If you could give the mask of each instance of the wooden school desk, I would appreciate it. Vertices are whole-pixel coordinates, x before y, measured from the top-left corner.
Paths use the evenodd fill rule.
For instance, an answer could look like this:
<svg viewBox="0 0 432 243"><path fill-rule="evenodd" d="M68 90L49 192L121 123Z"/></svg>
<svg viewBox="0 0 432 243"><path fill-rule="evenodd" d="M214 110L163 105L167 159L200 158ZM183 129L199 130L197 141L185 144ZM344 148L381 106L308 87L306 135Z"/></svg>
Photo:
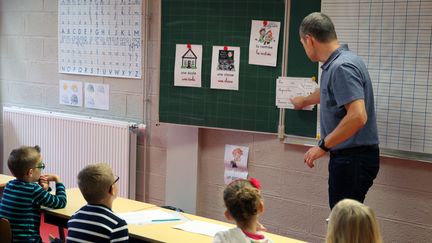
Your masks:
<svg viewBox="0 0 432 243"><path fill-rule="evenodd" d="M65 208L61 209L52 209L43 207L42 209L45 211L45 223L53 224L59 227L60 238L64 239L63 228L67 228L67 222L71 216L83 206L87 203L81 193L79 188L72 188L70 189L66 189L67 199L67 204ZM121 213L128 212L144 210L145 209L157 207L156 205L141 202L125 198L119 197L113 202L113 211L117 213Z"/></svg>
<svg viewBox="0 0 432 243"><path fill-rule="evenodd" d="M15 177L3 174L0 174L0 188L4 188L9 181L15 179Z"/></svg>
<svg viewBox="0 0 432 243"><path fill-rule="evenodd" d="M2 197L4 188L9 181L15 179L15 177L3 174L0 174L0 200Z"/></svg>
<svg viewBox="0 0 432 243"><path fill-rule="evenodd" d="M157 242L178 243L182 242L193 243L211 243L213 239L212 237L184 231L182 230L172 228L173 225L180 224L184 222L171 222L169 223L141 225L128 225L131 242ZM68 199L67 206L63 209L50 209L44 208L45 212L45 222L66 228L68 219L79 209L87 203L82 196L78 188L66 189ZM113 207L113 211L117 213L157 209L169 211L154 205L119 197L114 202ZM269 233L264 233L276 243L300 243L303 241L300 241L277 235ZM185 213L182 214L187 218L193 220L197 220L230 226L234 226L234 225L223 222Z"/></svg>
<svg viewBox="0 0 432 243"><path fill-rule="evenodd" d="M172 228L175 225L185 223L183 222L173 222L169 223L160 224L140 225L129 225L129 233L133 238L138 240L142 240L146 242L156 242L179 243L183 242L192 243L212 243L213 237L208 236ZM186 213L182 213L182 215L191 220L197 220L215 224L226 225L224 226L235 227L235 225L226 223L221 221L211 219ZM274 234L268 233L266 231L265 235L269 238L275 243L303 243L305 242L297 240ZM167 209L157 208L161 210L168 211Z"/></svg>

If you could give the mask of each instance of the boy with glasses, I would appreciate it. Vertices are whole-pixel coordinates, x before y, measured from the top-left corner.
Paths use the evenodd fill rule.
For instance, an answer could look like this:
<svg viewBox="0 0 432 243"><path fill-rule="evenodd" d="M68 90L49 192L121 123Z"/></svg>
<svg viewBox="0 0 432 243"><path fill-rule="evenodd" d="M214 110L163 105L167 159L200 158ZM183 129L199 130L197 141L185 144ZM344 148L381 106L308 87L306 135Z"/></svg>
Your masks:
<svg viewBox="0 0 432 243"><path fill-rule="evenodd" d="M8 161L8 168L16 178L7 183L0 206L0 218L5 218L9 220L11 226L13 238L13 242L42 242L39 231L41 215L41 206L58 209L66 206L66 197L65 188L58 175L51 174L41 175L42 171L45 167L40 152L40 146L31 147L27 146L23 146L11 151ZM56 191L55 195L51 194L49 188L49 184L53 180L56 184Z"/></svg>
<svg viewBox="0 0 432 243"><path fill-rule="evenodd" d="M119 189L117 184L119 177L114 175L110 166L105 163L90 164L80 171L78 175L78 185L81 192L87 203L87 204L74 214L68 222L68 231L67 242L129 242L129 237L127 222L115 215L112 210L112 205L118 194Z"/></svg>

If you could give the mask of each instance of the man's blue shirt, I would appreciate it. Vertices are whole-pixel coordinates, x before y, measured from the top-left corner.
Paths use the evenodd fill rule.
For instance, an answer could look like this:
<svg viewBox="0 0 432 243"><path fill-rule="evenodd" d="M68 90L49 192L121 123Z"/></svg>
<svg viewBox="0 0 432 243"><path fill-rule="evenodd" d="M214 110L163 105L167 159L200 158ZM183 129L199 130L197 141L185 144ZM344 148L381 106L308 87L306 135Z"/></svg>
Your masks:
<svg viewBox="0 0 432 243"><path fill-rule="evenodd" d="M328 134L332 132L344 117L346 113L345 105L359 99L364 99L366 111L368 117L366 125L351 137L342 143L332 148L334 150L355 147L365 145L375 145L379 143L377 130L373 91L371 80L365 64L356 54L349 50L348 45L341 45L338 49L334 51L325 63L321 66L322 70L320 88L320 109L321 137L325 138Z"/></svg>

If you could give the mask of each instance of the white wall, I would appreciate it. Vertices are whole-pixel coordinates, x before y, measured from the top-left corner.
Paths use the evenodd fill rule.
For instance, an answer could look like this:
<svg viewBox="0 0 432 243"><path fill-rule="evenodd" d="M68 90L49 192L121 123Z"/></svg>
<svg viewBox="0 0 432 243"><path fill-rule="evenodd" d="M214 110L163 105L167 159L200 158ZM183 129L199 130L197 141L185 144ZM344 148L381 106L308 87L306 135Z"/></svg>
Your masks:
<svg viewBox="0 0 432 243"><path fill-rule="evenodd" d="M177 207L188 213L196 214L197 194L197 187L198 183L197 179L198 165L198 128L190 126L171 126L168 128L167 147L166 173L165 200L165 204L171 206Z"/></svg>

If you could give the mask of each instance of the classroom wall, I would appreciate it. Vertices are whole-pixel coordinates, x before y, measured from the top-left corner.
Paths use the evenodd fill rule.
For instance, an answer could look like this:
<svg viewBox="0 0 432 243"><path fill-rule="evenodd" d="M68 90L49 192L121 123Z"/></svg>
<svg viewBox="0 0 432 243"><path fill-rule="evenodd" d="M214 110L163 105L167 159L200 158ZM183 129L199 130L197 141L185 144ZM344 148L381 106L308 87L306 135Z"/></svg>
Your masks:
<svg viewBox="0 0 432 243"><path fill-rule="evenodd" d="M262 219L263 223L273 232L290 236L310 242L323 242L326 228L325 220L328 216L329 212L327 200L328 157L320 159L312 170L303 164L303 154L307 151L307 147L282 144L274 135L266 135L243 132L235 132L206 129L200 129L200 155L198 213L213 218L223 220L223 203L221 197L223 189L223 160L225 144L236 144L250 147L249 160L249 166L250 176L258 178L262 181L266 210ZM365 203L374 209L379 219L384 237L384 242L431 242L432 234L432 163L428 163L381 157L381 169L373 187L369 192Z"/></svg>
<svg viewBox="0 0 432 243"><path fill-rule="evenodd" d="M0 66L1 98L2 104L13 105L83 114L96 114L103 117L127 120L144 120L148 126L146 135L139 137L137 175L137 199L163 206L165 199L165 192L167 124L158 124L160 40L160 0L148 0L149 17L149 46L147 54L149 66L145 72L149 81L146 86L144 80L107 78L57 74L57 0L0 0ZM222 200L223 180L223 157L225 144L236 144L250 147L249 167L251 176L259 178L262 182L266 209L262 222L273 232L311 242L323 242L326 227L325 220L329 213L327 202L327 158L319 159L315 168L310 169L303 164L303 155L307 148L302 146L285 145L278 140L276 136L245 132L238 132L201 128L199 132L199 158L197 215L223 220L224 209ZM428 163L383 157L379 175L365 202L375 209L380 221L385 242L431 242L432 235L432 163ZM58 79L65 79L109 83L112 90L110 105L111 109L107 112L72 108L58 105ZM147 86L148 101L143 88Z"/></svg>
<svg viewBox="0 0 432 243"><path fill-rule="evenodd" d="M58 0L0 0L0 93L2 106L17 106L107 118L148 124L147 117L144 113L149 113L151 109L151 102L146 100L151 94L150 86L146 85L145 79L132 79L76 75L58 74L57 57L58 44L57 33L57 22ZM58 83L60 79L109 84L110 86L110 106L108 111L90 109L60 105L58 96L59 88ZM145 140L145 136L140 136L137 149L139 160L137 173L141 179L140 183L145 184L142 182L143 168ZM145 73L150 79L154 78L151 73L156 72L154 68L150 66ZM138 197L143 198L144 190L137 190ZM158 56L152 52L148 52L149 57Z"/></svg>

